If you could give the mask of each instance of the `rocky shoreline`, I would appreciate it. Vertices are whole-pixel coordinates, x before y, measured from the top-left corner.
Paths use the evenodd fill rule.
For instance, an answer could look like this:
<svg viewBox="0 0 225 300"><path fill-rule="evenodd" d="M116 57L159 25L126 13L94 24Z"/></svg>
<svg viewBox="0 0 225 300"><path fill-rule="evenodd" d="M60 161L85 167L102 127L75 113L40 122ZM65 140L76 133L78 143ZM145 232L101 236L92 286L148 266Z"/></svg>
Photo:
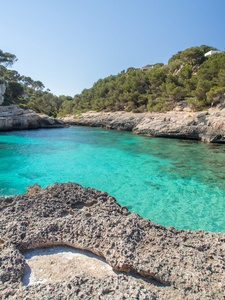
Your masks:
<svg viewBox="0 0 225 300"><path fill-rule="evenodd" d="M27 129L48 128L60 128L68 126L62 121L62 120L50 117L46 115L44 115L38 114L31 110L25 110L17 106L18 105L2 106L0 104L0 131L21 130Z"/></svg>
<svg viewBox="0 0 225 300"><path fill-rule="evenodd" d="M130 213L126 207L121 207L115 199L106 193L94 189L83 187L75 183L56 183L43 189L37 185L28 188L26 194L0 198L0 298L5 299L31 299L44 297L48 299L116 299L158 299L223 299L225 295L225 233L212 233L201 230L195 231L178 230L172 227L166 228L147 219L143 219L136 212ZM44 247L55 246L58 245L66 245L74 248L87 250L105 259L108 264L115 270L123 273L98 279L91 277L79 277L74 273L70 281L62 281L55 283L40 283L36 285L22 286L22 276L25 265L24 251Z"/></svg>
<svg viewBox="0 0 225 300"><path fill-rule="evenodd" d="M110 129L130 131L136 134L140 134L148 136L189 139L198 140L205 142L218 143L225 143L225 107L221 105L202 112L183 111L176 110L163 113L137 113L139 114L122 112L89 112L83 113L78 116L72 115L65 116L62 120L68 124L72 125L76 125L100 127L104 127Z"/></svg>
<svg viewBox="0 0 225 300"><path fill-rule="evenodd" d="M140 113L114 112L95 112L91 111L83 113L78 116L74 115L68 115L59 119L36 113L31 110L24 110L16 105L4 106L0 106L0 131L20 130L27 129L50 128L62 128L71 125L102 127L109 129L129 131L135 134L158 137L177 138L199 140L204 142L217 143L225 143L225 109L224 105L208 109L207 111L197 112L178 110L171 111L164 113Z"/></svg>

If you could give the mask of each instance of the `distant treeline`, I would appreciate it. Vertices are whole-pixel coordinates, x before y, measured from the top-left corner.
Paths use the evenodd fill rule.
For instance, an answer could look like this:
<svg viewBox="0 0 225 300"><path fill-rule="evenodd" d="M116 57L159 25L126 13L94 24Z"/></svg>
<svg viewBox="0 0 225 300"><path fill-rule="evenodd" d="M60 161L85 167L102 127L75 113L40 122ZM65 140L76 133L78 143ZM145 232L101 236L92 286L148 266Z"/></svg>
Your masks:
<svg viewBox="0 0 225 300"><path fill-rule="evenodd" d="M44 91L44 86L42 82L38 81L34 81L29 77L22 76L16 71L6 68L16 60L15 54L5 53L0 50L0 74L2 82L6 83L7 87L5 95L5 105L14 103L23 108L29 108L40 113L45 113L52 116L62 116L68 114L78 113L90 110L101 111L116 111L121 110L137 112L150 111L166 111L174 108L179 101L187 100L190 107L196 110L201 110L210 106L212 102L216 104L225 100L225 53L221 52L206 56L203 55L211 50L218 50L215 48L203 45L199 47L191 47L177 53L170 58L167 65L160 63L154 64L149 70L143 71L141 69L129 68L116 75L112 75L103 79L99 79L90 89L84 89L82 93L73 97L67 96L54 96L48 89Z"/></svg>

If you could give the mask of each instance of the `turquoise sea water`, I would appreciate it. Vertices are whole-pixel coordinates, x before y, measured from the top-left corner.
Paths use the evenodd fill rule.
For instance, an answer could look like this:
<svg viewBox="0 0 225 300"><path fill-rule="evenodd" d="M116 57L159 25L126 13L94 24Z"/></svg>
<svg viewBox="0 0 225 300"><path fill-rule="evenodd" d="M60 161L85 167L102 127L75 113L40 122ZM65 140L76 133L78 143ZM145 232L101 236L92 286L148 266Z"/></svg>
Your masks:
<svg viewBox="0 0 225 300"><path fill-rule="evenodd" d="M165 226L173 226L179 229L188 229L195 230L202 229L216 232L221 231L225 233L225 145L213 144L207 144L195 141L145 137L131 134L130 132L112 131L100 128L80 127L71 127L60 129L46 129L0 133L0 196L17 194L26 192L26 186L37 183L44 187L55 182L64 182L73 181L82 185L106 191L117 199L120 204L128 207L131 212L135 211L142 216Z"/></svg>

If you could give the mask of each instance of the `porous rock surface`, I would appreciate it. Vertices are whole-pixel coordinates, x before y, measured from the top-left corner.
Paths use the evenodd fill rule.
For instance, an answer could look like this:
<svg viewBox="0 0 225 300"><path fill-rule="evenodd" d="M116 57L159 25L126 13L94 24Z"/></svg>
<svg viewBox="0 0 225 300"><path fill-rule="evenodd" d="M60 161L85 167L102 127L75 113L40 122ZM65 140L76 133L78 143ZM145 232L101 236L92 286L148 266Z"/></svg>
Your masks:
<svg viewBox="0 0 225 300"><path fill-rule="evenodd" d="M143 219L136 212L130 213L126 207L121 207L114 198L105 193L94 189L83 187L75 183L56 183L43 189L38 186L28 188L28 193L10 197L0 197L0 204L0 267L0 298L27 299L39 299L44 296L48 299L107 299L154 299L158 297L164 299L223 299L225 295L225 233L210 233L212 232L178 230L172 227L166 228L147 219ZM53 245L66 245L81 249L88 250L104 258L115 270L126 272L121 275L97 279L91 278L78 278L74 273L74 279L69 282L60 282L53 284L41 284L23 287L21 282L21 278L25 264L23 251ZM158 286L144 284L130 276L125 274L131 272L151 278L162 284Z"/></svg>
<svg viewBox="0 0 225 300"><path fill-rule="evenodd" d="M62 120L50 117L46 115L44 115L38 114L31 110L25 110L21 108L16 105L11 105L7 106L0 106L0 131L18 130L25 129L49 128L54 128L65 127L65 123Z"/></svg>
<svg viewBox="0 0 225 300"><path fill-rule="evenodd" d="M88 277L84 278L75 276L73 280L69 281L56 282L55 284L39 284L35 286L29 286L19 290L13 295L8 298L18 300L27 299L78 299L98 300L101 299L113 300L120 299L129 299L154 300L159 298L148 289L145 288L143 284L139 284L133 279L123 275L116 276L118 277L111 276L107 277L97 280L91 277L89 279Z"/></svg>
<svg viewBox="0 0 225 300"><path fill-rule="evenodd" d="M150 136L189 139L200 140L206 142L216 142L225 143L225 110L224 105L218 105L220 106L211 108L207 111L199 112L175 111L171 111L164 113L142 113L138 114L122 112L90 112L84 113L77 117L70 114L62 119L72 125L83 125L101 127L111 129L132 131L134 133Z"/></svg>

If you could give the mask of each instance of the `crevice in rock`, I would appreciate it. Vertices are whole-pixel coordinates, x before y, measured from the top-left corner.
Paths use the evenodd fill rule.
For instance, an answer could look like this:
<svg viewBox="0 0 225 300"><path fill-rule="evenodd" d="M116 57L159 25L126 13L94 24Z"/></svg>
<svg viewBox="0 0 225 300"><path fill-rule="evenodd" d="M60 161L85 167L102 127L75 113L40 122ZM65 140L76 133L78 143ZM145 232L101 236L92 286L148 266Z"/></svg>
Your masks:
<svg viewBox="0 0 225 300"><path fill-rule="evenodd" d="M147 282L151 281L151 283L155 283L156 285L165 286L171 286L170 282L166 281L164 281L160 278L159 278L153 274L152 274L149 272L142 270L139 271L134 268L133 266L129 265L124 265L118 268L116 266L115 270L118 272L120 272L124 273L124 272L129 275L133 277L136 277L141 279Z"/></svg>
<svg viewBox="0 0 225 300"><path fill-rule="evenodd" d="M94 201L83 203L85 202L80 202L82 201L76 202L77 203L71 205L72 209L82 209L84 207L90 207L98 203L97 202L96 200L92 200Z"/></svg>

